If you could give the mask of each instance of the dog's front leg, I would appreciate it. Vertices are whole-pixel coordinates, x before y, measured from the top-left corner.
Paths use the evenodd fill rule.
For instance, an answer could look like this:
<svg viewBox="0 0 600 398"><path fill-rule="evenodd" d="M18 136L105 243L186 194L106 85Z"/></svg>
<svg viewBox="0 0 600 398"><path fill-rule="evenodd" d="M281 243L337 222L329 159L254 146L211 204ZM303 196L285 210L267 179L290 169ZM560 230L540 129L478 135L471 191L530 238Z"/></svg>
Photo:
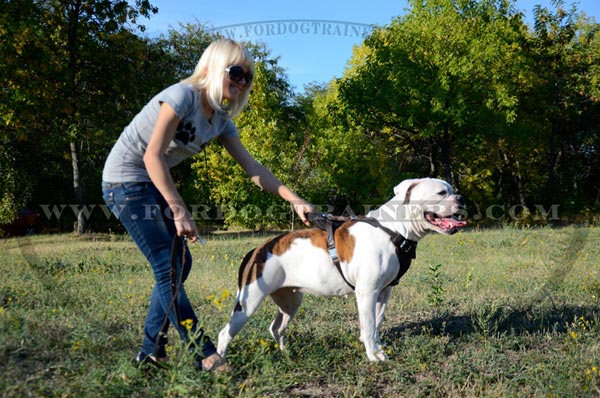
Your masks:
<svg viewBox="0 0 600 398"><path fill-rule="evenodd" d="M360 335L366 350L366 353L370 361L382 361L387 359L385 354L377 345L376 336L377 338L376 325L376 311L378 292L368 291L370 292L361 292L357 288L356 295L360 324Z"/></svg>

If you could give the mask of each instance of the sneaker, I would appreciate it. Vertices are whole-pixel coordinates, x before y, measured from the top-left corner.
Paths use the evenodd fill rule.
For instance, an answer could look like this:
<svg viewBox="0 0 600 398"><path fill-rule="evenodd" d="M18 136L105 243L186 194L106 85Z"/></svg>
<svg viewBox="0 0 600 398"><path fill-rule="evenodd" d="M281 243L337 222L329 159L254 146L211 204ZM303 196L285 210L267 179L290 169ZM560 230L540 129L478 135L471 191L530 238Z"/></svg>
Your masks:
<svg viewBox="0 0 600 398"><path fill-rule="evenodd" d="M167 357L160 357L158 358L151 354L146 354L140 351L135 358L134 363L138 368L143 369L151 368L164 369L168 369L169 367L167 363Z"/></svg>

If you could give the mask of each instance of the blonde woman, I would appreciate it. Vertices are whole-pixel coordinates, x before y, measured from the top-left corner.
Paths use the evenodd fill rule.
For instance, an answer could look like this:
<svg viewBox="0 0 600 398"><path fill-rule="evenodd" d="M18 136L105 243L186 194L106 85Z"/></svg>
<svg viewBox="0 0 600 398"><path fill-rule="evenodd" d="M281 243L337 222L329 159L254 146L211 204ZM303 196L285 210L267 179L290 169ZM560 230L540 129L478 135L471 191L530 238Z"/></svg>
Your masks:
<svg viewBox="0 0 600 398"><path fill-rule="evenodd" d="M173 85L156 95L141 111L123 131L107 158L103 172L103 196L108 206L121 222L149 262L154 272L155 282L144 327L144 340L136 359L137 365L160 365L167 360L165 346L167 342L166 333L170 323L175 327L184 341L195 347L196 368L210 371L227 369L227 364L216 352L215 346L199 325L197 318L182 286L177 297L177 313L171 302L170 269L172 242L175 236L186 237L188 242L197 242L198 230L191 214L176 188L169 170L184 159L197 153L213 138L218 140L258 186L290 202L302 221L307 224L305 213L312 211L312 206L279 181L270 170L260 164L250 155L241 142L236 128L232 121L246 106L254 75L254 63L247 49L237 42L227 39L219 39L209 45L201 57L192 75L181 82ZM184 244L182 279L186 280L191 268L191 255ZM176 317L188 322L184 325L177 325Z"/></svg>

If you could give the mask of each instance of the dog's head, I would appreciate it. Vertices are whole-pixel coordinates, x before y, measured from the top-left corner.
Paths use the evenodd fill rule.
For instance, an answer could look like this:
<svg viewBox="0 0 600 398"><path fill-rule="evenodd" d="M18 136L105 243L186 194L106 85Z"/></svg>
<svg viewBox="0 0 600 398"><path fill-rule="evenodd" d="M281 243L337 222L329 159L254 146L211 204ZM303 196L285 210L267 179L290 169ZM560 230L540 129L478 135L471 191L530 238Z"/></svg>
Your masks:
<svg viewBox="0 0 600 398"><path fill-rule="evenodd" d="M403 210L405 221L409 223L414 233L419 236L430 231L446 234L453 234L460 228L466 226L466 222L460 219L465 213L465 200L461 195L457 195L450 184L440 179L425 178L421 179L412 179L403 181L394 188L394 204L400 206Z"/></svg>

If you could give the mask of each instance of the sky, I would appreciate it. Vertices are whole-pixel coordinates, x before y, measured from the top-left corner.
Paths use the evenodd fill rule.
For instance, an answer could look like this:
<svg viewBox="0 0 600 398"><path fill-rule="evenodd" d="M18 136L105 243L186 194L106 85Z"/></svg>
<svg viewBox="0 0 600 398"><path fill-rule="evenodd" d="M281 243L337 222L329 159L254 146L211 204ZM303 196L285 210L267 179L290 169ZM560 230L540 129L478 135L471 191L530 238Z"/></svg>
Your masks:
<svg viewBox="0 0 600 398"><path fill-rule="evenodd" d="M325 83L342 76L352 53L353 46L360 43L373 25L387 25L396 17L407 13L408 6L406 0L348 0L344 1L310 0L291 1L279 0L256 0L252 2L189 0L149 0L160 10L149 19L138 21L146 26L146 34L153 36L175 29L182 23L199 23L216 30L228 37L242 41L262 42L272 51L271 55L280 57L279 63L286 71L288 80L297 92L302 92L305 85L312 83ZM600 23L600 0L564 0L567 7L573 5ZM516 0L516 8L530 17L536 4L553 9L550 0Z"/></svg>

